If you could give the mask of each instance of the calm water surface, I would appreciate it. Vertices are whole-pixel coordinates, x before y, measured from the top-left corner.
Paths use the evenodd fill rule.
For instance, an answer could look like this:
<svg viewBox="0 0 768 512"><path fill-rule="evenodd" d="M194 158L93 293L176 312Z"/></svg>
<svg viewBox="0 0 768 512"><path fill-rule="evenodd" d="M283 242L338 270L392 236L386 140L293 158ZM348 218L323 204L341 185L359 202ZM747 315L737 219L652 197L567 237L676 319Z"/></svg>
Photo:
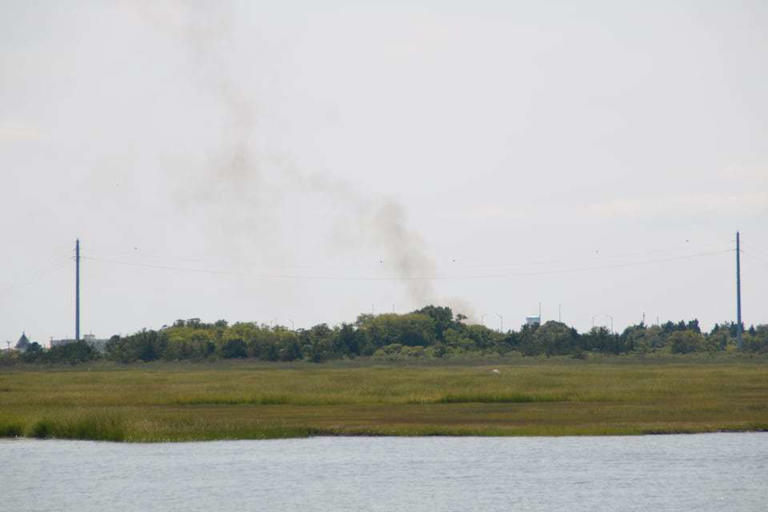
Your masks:
<svg viewBox="0 0 768 512"><path fill-rule="evenodd" d="M636 437L480 438L318 438L294 440L217 442L168 444L124 444L72 441L0 440L0 510L7 511L316 511L555 511L768 511L768 433L741 433Z"/></svg>

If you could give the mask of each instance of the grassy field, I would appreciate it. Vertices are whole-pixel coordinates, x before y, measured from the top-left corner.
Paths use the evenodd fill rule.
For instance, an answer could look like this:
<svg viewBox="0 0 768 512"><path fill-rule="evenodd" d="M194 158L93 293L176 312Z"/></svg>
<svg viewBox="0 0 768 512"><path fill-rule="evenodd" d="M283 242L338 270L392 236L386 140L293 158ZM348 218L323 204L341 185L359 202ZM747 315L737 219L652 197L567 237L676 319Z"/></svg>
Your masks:
<svg viewBox="0 0 768 512"><path fill-rule="evenodd" d="M671 433L718 431L768 430L768 361L762 360L694 362L683 361L523 362L514 364L434 366L374 365L269 365L254 363L149 364L122 367L99 365L57 369L19 368L0 370L0 435L136 441L173 441L294 437L318 435L580 435Z"/></svg>

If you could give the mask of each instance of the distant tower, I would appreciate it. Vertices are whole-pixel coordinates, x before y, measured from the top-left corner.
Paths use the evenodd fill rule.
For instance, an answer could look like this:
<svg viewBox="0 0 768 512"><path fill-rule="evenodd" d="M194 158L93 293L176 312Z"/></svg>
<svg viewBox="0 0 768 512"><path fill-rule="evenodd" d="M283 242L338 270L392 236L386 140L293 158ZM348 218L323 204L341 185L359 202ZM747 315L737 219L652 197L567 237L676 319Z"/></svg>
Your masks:
<svg viewBox="0 0 768 512"><path fill-rule="evenodd" d="M76 239L75 257L76 265L76 307L75 340L78 341L80 340L80 246L79 239Z"/></svg>

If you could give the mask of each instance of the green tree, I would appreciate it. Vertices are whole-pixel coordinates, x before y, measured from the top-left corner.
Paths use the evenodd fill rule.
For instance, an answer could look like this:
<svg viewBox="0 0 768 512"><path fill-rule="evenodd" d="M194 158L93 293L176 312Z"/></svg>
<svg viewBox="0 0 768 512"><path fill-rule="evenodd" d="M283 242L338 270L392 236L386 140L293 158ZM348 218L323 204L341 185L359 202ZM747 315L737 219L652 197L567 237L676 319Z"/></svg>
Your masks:
<svg viewBox="0 0 768 512"><path fill-rule="evenodd" d="M613 337L608 329L602 326L598 326L592 328L588 333L581 335L581 345L586 350L598 352L615 352L616 344Z"/></svg>
<svg viewBox="0 0 768 512"><path fill-rule="evenodd" d="M444 331L447 329L455 327L456 322L454 322L452 308L429 305L419 310L413 312L416 314L426 315L433 320L434 336L437 339L442 340Z"/></svg>
<svg viewBox="0 0 768 512"><path fill-rule="evenodd" d="M342 352L353 357L359 355L361 350L361 337L355 329L353 325L349 324L343 323L338 334L338 341Z"/></svg>
<svg viewBox="0 0 768 512"><path fill-rule="evenodd" d="M242 339L236 338L235 339L226 340L222 348L222 357L229 359L238 358L247 358L247 345Z"/></svg>
<svg viewBox="0 0 768 512"><path fill-rule="evenodd" d="M280 355L280 359L284 361L290 361L299 360L303 357L300 345L298 341L295 337L287 342L283 350Z"/></svg>
<svg viewBox="0 0 768 512"><path fill-rule="evenodd" d="M761 353L768 353L768 325L760 325L752 329L748 330L744 337L744 349L746 352Z"/></svg>
<svg viewBox="0 0 768 512"><path fill-rule="evenodd" d="M96 359L100 356L97 351L83 340L78 341L55 346L48 350L43 359L45 362L54 363L66 362L72 364L82 363Z"/></svg>
<svg viewBox="0 0 768 512"><path fill-rule="evenodd" d="M553 321L548 321L539 327L535 332L533 336L534 342L547 356L573 353L579 349L578 343L578 335L574 328L570 328L564 323Z"/></svg>
<svg viewBox="0 0 768 512"><path fill-rule="evenodd" d="M113 336L107 344L106 349L107 357L122 362L133 362L139 360L147 362L161 358L164 354L168 344L168 335L163 331L143 330L139 332L125 337Z"/></svg>
<svg viewBox="0 0 768 512"><path fill-rule="evenodd" d="M703 349L703 337L697 332L693 330L682 330L671 333L667 339L671 353L683 354L695 352Z"/></svg>
<svg viewBox="0 0 768 512"><path fill-rule="evenodd" d="M30 342L27 346L25 351L21 355L22 361L29 362L36 362L42 360L45 356L42 346L36 342Z"/></svg>

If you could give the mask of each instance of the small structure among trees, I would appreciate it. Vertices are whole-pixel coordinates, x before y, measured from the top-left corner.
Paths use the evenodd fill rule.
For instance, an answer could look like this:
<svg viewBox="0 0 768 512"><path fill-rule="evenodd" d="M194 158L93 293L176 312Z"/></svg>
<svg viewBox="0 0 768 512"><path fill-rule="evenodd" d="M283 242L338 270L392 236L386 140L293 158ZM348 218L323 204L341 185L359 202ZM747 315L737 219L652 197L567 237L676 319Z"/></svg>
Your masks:
<svg viewBox="0 0 768 512"><path fill-rule="evenodd" d="M29 347L31 343L30 341L24 332L23 332L21 336L15 346L15 349L22 352L26 352L26 351Z"/></svg>

